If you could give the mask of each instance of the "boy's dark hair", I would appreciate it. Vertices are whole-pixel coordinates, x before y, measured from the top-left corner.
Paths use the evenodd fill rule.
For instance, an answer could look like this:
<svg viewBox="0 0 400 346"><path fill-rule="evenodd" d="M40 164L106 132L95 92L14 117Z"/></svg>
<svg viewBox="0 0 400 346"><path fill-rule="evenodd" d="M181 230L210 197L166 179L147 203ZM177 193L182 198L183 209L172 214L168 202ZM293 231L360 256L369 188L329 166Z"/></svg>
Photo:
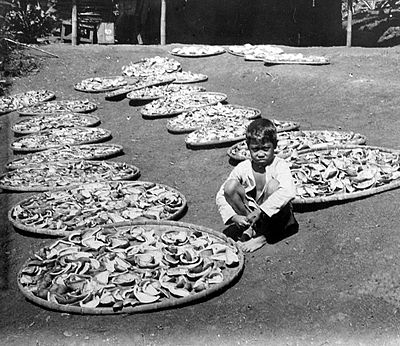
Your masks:
<svg viewBox="0 0 400 346"><path fill-rule="evenodd" d="M263 118L259 118L252 121L248 126L246 132L246 141L248 144L252 140L264 142L267 141L272 143L275 149L277 146L277 132L276 127L272 121L268 119Z"/></svg>

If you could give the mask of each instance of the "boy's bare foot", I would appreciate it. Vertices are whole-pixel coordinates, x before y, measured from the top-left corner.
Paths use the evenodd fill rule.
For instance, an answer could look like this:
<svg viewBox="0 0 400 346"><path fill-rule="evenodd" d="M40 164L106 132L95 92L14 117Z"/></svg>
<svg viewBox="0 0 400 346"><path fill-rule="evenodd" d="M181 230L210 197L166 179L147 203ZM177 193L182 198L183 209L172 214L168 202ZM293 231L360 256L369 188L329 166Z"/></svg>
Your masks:
<svg viewBox="0 0 400 346"><path fill-rule="evenodd" d="M255 236L255 232L253 228L251 226L244 231L243 232L241 236L238 240L239 243L243 243L251 239L251 238Z"/></svg>
<svg viewBox="0 0 400 346"><path fill-rule="evenodd" d="M243 234L246 234L251 238L255 236L255 232L253 228L254 227L250 227L244 231Z"/></svg>
<svg viewBox="0 0 400 346"><path fill-rule="evenodd" d="M242 249L242 251L250 253L255 251L263 246L267 243L266 239L264 235L261 235L244 242L238 242L238 246Z"/></svg>

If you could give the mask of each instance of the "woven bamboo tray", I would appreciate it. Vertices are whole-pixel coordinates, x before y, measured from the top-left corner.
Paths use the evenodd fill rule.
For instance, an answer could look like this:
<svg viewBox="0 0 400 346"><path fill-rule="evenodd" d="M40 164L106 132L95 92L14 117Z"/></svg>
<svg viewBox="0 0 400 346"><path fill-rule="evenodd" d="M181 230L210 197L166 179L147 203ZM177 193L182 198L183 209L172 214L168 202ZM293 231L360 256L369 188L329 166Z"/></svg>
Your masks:
<svg viewBox="0 0 400 346"><path fill-rule="evenodd" d="M46 102L51 100L55 98L56 96L54 92L52 91L46 90L46 91L48 95L40 100L38 100L35 104L41 103L42 102ZM1 111L0 109L0 115L6 114L11 112L16 111L19 109L23 109L22 108L14 107L15 108L11 108L5 111ZM18 93L18 94L7 96L10 97L18 97L26 93Z"/></svg>
<svg viewBox="0 0 400 346"><path fill-rule="evenodd" d="M277 131L278 133L282 132L298 130L300 128L300 124L295 122L289 122L291 123L287 126L283 127L278 127L277 125ZM280 121L279 119L278 121Z"/></svg>
<svg viewBox="0 0 400 346"><path fill-rule="evenodd" d="M35 227L31 226L27 226L17 220L12 216L12 212L15 207L25 203L30 200L30 196L29 198L24 199L16 204L9 210L8 215L8 219L12 224L15 228L29 233L38 234L55 237L60 237L69 236L72 231L53 230ZM172 192L176 193L182 201L181 207L173 213L172 213L167 217L162 220L177 220L183 216L186 211L187 207L187 202L186 198L182 193L175 189L166 185L161 184L157 183L156 185L165 189ZM140 184L145 184L150 182L142 181L120 181L120 183L133 184L131 183ZM83 185L77 185L66 190L71 190L78 189L85 186ZM83 232L85 227L74 228L74 231L78 231ZM115 222L111 223L107 223L107 225L118 225L123 224L120 222ZM41 198L42 194L46 194L48 192L43 192L37 196ZM141 217L140 220L145 219L145 217ZM146 221L151 219L146 217ZM106 225L105 223L100 226ZM128 218L126 222L129 222ZM139 219L134 221L139 221Z"/></svg>
<svg viewBox="0 0 400 346"><path fill-rule="evenodd" d="M207 94L218 95L222 97L219 100L210 102L206 104L190 107L178 109L174 110L176 111L171 111L167 113L151 113L145 112L147 111L142 108L140 111L144 119L153 119L169 117L175 116L185 111L198 108L202 108L224 102L227 100L227 95L223 93L215 92L200 92L198 93Z"/></svg>
<svg viewBox="0 0 400 346"><path fill-rule="evenodd" d="M265 60L264 58L251 55L245 55L244 58L245 61L257 62L261 61L261 62Z"/></svg>
<svg viewBox="0 0 400 346"><path fill-rule="evenodd" d="M329 60L323 61L300 61L280 60L278 61L276 60L262 59L263 62L268 65L282 64L289 65L326 65L330 64L330 61Z"/></svg>
<svg viewBox="0 0 400 346"><path fill-rule="evenodd" d="M116 90L121 88L122 87L138 82L138 79L133 77L121 76L103 76L99 77L91 77L94 78L114 79L123 77L127 84L126 84L122 86L121 85L117 86L111 86L106 88L96 89L88 89L82 88L78 85L82 82L77 83L74 85L74 89L81 92L92 93L102 93ZM87 80L92 78L87 78L83 80L83 81Z"/></svg>
<svg viewBox="0 0 400 346"><path fill-rule="evenodd" d="M47 90L48 94L49 95L45 97L41 100L36 103L51 101L49 100L52 100L56 98L56 97L55 93L52 91Z"/></svg>
<svg viewBox="0 0 400 346"><path fill-rule="evenodd" d="M223 147L229 144L241 141L245 138L245 135L239 137L221 140L211 140L206 142L202 142L196 143L185 141L187 148L192 149L203 149L219 147Z"/></svg>
<svg viewBox="0 0 400 346"><path fill-rule="evenodd" d="M95 182L99 182L109 180L107 179L98 179L91 181L89 177L84 181L80 181L81 177L75 180L71 180L70 182L63 185L53 186L41 185L31 186L33 187L19 185L17 186L12 186L7 184L2 181L4 177L9 176L15 174L16 170L6 173L0 174L0 189L7 191L20 192L37 192L54 191L61 190L70 189L75 186L88 183ZM127 168L131 170L131 173L119 176L111 180L114 181L119 181L134 180L140 178L140 172L139 168L135 166L130 164L126 164ZM39 166L43 170L47 170L60 166L71 163L67 161L60 161L54 162L41 164L37 165L29 165L24 168L38 169ZM97 161L91 160L87 162L94 165L92 166L101 165L102 161ZM83 162L81 161L74 161L77 162ZM34 179L33 175L31 179ZM64 181L60 181L60 183Z"/></svg>
<svg viewBox="0 0 400 346"><path fill-rule="evenodd" d="M262 52L265 54L279 54L283 52L283 50L278 47L274 47L275 48L275 52L272 52L274 51L270 49L273 48L273 47L269 47L269 49L264 50L263 48L255 46L253 46L253 51L258 50L259 53ZM249 53L249 50L246 51L248 52L236 52L232 50L229 47L225 50L229 53L235 56L241 57L246 59L246 56L250 56L250 61L255 61L257 60L252 60L252 58L254 55L254 53Z"/></svg>
<svg viewBox="0 0 400 346"><path fill-rule="evenodd" d="M115 231L122 230L126 227L136 226L144 228L146 230L152 230L159 235L169 231L179 231L184 232L188 235L198 232L209 235L219 240L221 244L225 244L236 251L238 259L238 264L233 267L225 267L222 271L223 277L223 281L218 283L212 284L205 290L197 292L193 290L188 296L182 297L176 297L171 294L169 298L151 303L139 303L139 305L123 307L117 310L110 307L82 307L78 305L73 305L61 304L56 301L51 301L38 297L25 287L29 285L21 283L21 278L24 270L32 260L29 259L24 263L18 273L17 278L18 287L27 300L47 309L76 314L100 315L141 313L166 309L170 309L189 304L199 303L204 300L210 299L216 294L224 291L237 282L244 268L244 255L234 242L223 234L202 226L187 223L166 221L159 222L155 221L139 221L121 225L117 227L113 227ZM54 245L52 242L48 247Z"/></svg>
<svg viewBox="0 0 400 346"><path fill-rule="evenodd" d="M133 86L129 86L127 87L123 87L118 89L114 91L108 92L105 95L105 99L108 100L112 100L119 97L124 97L130 92L142 88L140 87L138 88Z"/></svg>
<svg viewBox="0 0 400 346"><path fill-rule="evenodd" d="M131 85L120 88L114 91L113 91L106 93L105 98L107 100L111 100L115 98L126 96L129 92L142 89L148 87L154 86L158 86L173 83L171 82L175 81L175 77L171 76L171 77L161 80L147 81L145 83L138 85Z"/></svg>
<svg viewBox="0 0 400 346"><path fill-rule="evenodd" d="M187 134L194 131L198 129L199 127L184 128L174 127L168 123L167 123L166 127L168 132L172 134Z"/></svg>
<svg viewBox="0 0 400 346"><path fill-rule="evenodd" d="M55 92L48 90L46 90L47 94L48 95L44 97L40 100L35 103L36 104L43 102L46 102L52 100L56 98ZM19 93L18 95L20 95Z"/></svg>
<svg viewBox="0 0 400 346"><path fill-rule="evenodd" d="M161 57L162 59L166 59L167 63L162 63L159 61L152 61L149 66L148 64L153 58L144 58L140 60L130 64L123 69L122 75L125 76L132 74L137 73L139 79L146 77L150 74L154 73L157 74L168 74L180 71L182 71L181 63L173 59L166 57ZM128 69L133 66L133 67L138 68L134 65L143 65L139 66L138 71L133 72ZM153 70L155 66L155 71Z"/></svg>
<svg viewBox="0 0 400 346"><path fill-rule="evenodd" d="M49 130L53 128L72 127L92 127L96 126L100 124L100 120L97 116L91 115L79 115L79 118L87 120L85 121L86 125L81 124L77 125L76 125L72 122L69 123L65 121L64 123L60 124L56 124L55 126L46 128L45 129L41 128L37 131L33 130L21 131L16 129L17 126L22 123L29 123L29 119L24 119L18 122L14 125L12 127L12 131L17 135L25 135L35 133L37 132ZM62 116L62 113L59 113L60 116Z"/></svg>
<svg viewBox="0 0 400 346"><path fill-rule="evenodd" d="M179 93L182 91L178 90L180 91L166 91L165 93L161 93L157 95L149 96L134 96L133 97L132 92L128 93L126 97L131 101L134 102L150 102L161 98L166 97L171 94ZM191 92L205 92L206 90L205 88L197 86L193 86ZM183 91L185 92L189 92L188 89L187 91Z"/></svg>
<svg viewBox="0 0 400 346"><path fill-rule="evenodd" d="M242 161L246 159L247 157L233 153L237 151L237 148L242 146L245 142L243 141L235 144L228 149L227 153L229 157L236 161ZM358 145L362 145L366 143L366 136L362 135L360 135L356 140L348 142L350 143L348 144ZM316 149L327 149L333 146L335 144L320 143L322 144L318 144L314 145L310 148L309 149L313 150ZM286 157L290 156L290 153L282 153L278 151L276 154L281 157ZM304 150L308 150L308 147L307 149L298 150L296 151L300 154L304 152ZM305 132L314 132L314 131L300 131L300 133ZM296 134L296 130L292 133ZM320 131L316 131L315 132L319 132Z"/></svg>
<svg viewBox="0 0 400 346"><path fill-rule="evenodd" d="M50 113L48 112L32 112L31 107L27 107L23 108L20 110L18 112L20 116L35 116L46 115L50 114L67 112L80 113L89 113L94 111L98 108L96 104L93 102L88 102L85 106L87 107L81 107L84 109L78 110L69 110L55 111ZM64 102L61 100L59 101L54 101L55 103L59 102L60 103Z"/></svg>
<svg viewBox="0 0 400 346"><path fill-rule="evenodd" d="M13 143L11 143L10 147L13 151L17 152L28 153L46 150L48 149L61 147L67 144L72 145L76 145L89 144L102 142L111 139L112 136L111 131L103 129L104 133L103 135L93 139L89 140L77 141L73 143L63 143L57 144L47 147L25 148L17 148L13 146ZM34 136L40 133L35 134L28 135L30 136ZM94 130L100 128L93 128ZM25 136L27 137L23 137L23 138L27 138L29 136ZM81 128L79 127L74 127L77 128Z"/></svg>
<svg viewBox="0 0 400 346"><path fill-rule="evenodd" d="M42 98L34 103L35 104L41 103L42 102L46 102L52 100L56 98L56 96L55 92L49 90L45 90L47 95ZM27 93L20 93L12 96L17 97L21 95L25 94Z"/></svg>
<svg viewBox="0 0 400 346"><path fill-rule="evenodd" d="M172 122L168 122L166 126L168 131L169 132L173 134L186 134L194 131L202 127L202 125L190 127L183 128L181 127L175 127L170 123ZM260 117L261 115L261 110L255 108L239 105L233 104L229 104L226 106L231 106L235 108L246 109L251 110L255 112L255 115L251 117L246 118L248 119L255 119Z"/></svg>
<svg viewBox="0 0 400 346"><path fill-rule="evenodd" d="M185 110L183 109L177 110L166 113L164 113L152 114L148 113L142 109L141 108L140 112L143 118L146 119L155 119L172 117L176 116L180 114Z"/></svg>
<svg viewBox="0 0 400 346"><path fill-rule="evenodd" d="M224 52L225 54L225 49L221 49L223 50L216 51L216 52L200 54L193 54L177 53L170 51L170 54L176 56L186 58L196 58L209 57L223 54Z"/></svg>
<svg viewBox="0 0 400 346"><path fill-rule="evenodd" d="M208 80L208 76L203 74L197 74L198 76L199 77L195 78L183 80L176 79L173 83L172 81L173 84L189 84L203 82Z"/></svg>
<svg viewBox="0 0 400 346"><path fill-rule="evenodd" d="M150 102L161 98L164 96L142 97L129 97L129 93L127 96L127 97L130 101L135 102Z"/></svg>
<svg viewBox="0 0 400 346"><path fill-rule="evenodd" d="M1 110L0 111L0 115L2 115L10 113L16 110L16 108L12 108L14 109L3 110L5 111Z"/></svg>
<svg viewBox="0 0 400 346"><path fill-rule="evenodd" d="M332 203L337 202L357 199L377 194L394 189L399 188L400 186L400 179L381 186L354 192L350 193L339 193L326 196L316 197L313 198L309 197L305 198L297 196L292 202L295 205L304 205L324 203ZM301 155L317 151L318 152L335 149L341 149L345 150L352 149L374 149L385 152L390 153L400 154L399 150L390 149L381 147L373 146L349 145L338 145L319 149L309 149L301 151Z"/></svg>
<svg viewBox="0 0 400 346"><path fill-rule="evenodd" d="M40 163L52 162L57 161L64 161L64 159L58 159L57 156L65 148L61 147L59 148L55 148L35 153L27 154L10 161L6 165L6 169L11 170L24 167L32 163L32 159L36 162L38 161L34 158L42 158L42 162L41 160ZM104 153L90 154L80 156L73 159L69 159L69 161L92 160L101 160L115 156L123 152L123 146L116 144L108 143L106 144L88 144L73 146L69 146L68 149L73 148L74 153L79 150L87 148L100 149L104 148Z"/></svg>
<svg viewBox="0 0 400 346"><path fill-rule="evenodd" d="M226 48L226 50L229 54L240 57L244 57L246 55L243 53L235 52L230 49L231 48Z"/></svg>

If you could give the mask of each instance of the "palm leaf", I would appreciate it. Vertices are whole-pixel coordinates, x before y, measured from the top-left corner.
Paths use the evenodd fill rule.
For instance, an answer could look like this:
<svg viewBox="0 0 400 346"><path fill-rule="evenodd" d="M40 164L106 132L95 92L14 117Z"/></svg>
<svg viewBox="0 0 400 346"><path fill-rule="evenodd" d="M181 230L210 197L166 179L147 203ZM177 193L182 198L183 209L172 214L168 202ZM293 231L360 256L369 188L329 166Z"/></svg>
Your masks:
<svg viewBox="0 0 400 346"><path fill-rule="evenodd" d="M11 3L3 0L0 0L0 7L1 5L5 6L9 6L13 7L15 5Z"/></svg>

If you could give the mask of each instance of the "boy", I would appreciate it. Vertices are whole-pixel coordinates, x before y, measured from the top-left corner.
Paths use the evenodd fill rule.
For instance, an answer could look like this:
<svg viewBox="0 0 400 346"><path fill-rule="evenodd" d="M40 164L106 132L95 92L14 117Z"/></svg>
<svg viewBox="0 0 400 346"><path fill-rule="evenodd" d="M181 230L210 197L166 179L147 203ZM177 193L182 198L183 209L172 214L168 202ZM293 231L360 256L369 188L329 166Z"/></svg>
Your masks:
<svg viewBox="0 0 400 346"><path fill-rule="evenodd" d="M251 158L238 164L233 170L218 192L215 199L224 224L232 224L223 232L236 240L239 238L239 245L244 252L253 252L267 243L267 233L276 232L297 231L298 224L294 217L290 201L295 197L296 192L288 163L281 158L275 156L274 150L277 146L277 133L275 125L268 119L259 118L250 123L246 132L246 140ZM234 229L236 236L228 233Z"/></svg>

